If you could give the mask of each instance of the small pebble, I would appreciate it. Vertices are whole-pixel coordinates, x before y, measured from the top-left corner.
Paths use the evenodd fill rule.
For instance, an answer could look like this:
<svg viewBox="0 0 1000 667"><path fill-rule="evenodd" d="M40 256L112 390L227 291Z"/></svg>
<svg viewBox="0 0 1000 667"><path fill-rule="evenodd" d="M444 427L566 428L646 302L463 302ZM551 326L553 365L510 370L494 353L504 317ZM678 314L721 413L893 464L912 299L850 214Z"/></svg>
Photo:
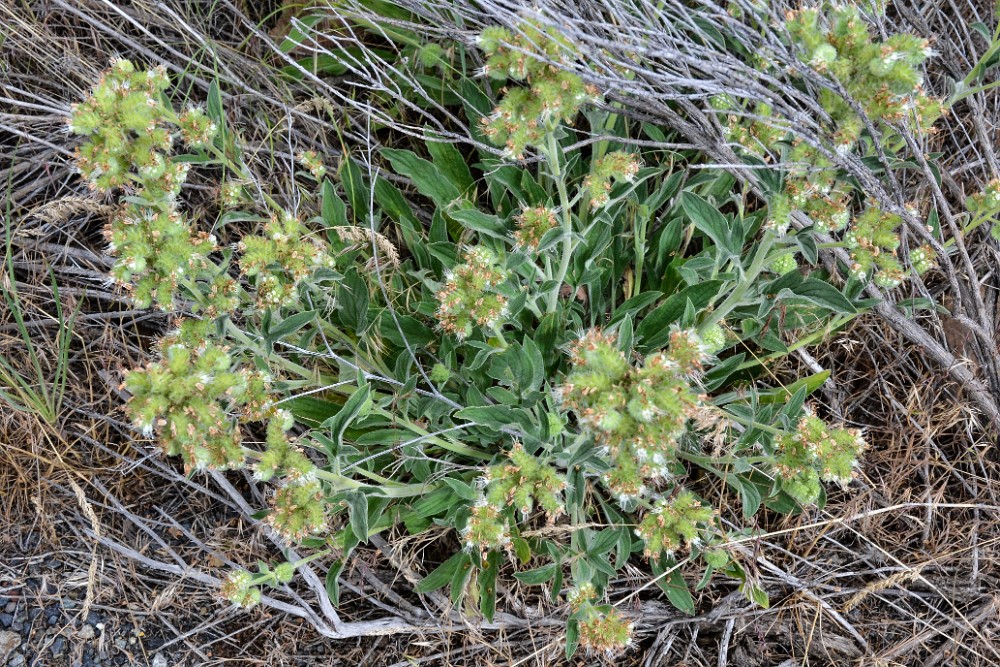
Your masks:
<svg viewBox="0 0 1000 667"><path fill-rule="evenodd" d="M21 653L17 653L10 657L8 664L9 667L21 667L25 662L25 657Z"/></svg>
<svg viewBox="0 0 1000 667"><path fill-rule="evenodd" d="M0 614L0 627L6 628L10 626L13 622L13 615L9 613Z"/></svg>
<svg viewBox="0 0 1000 667"><path fill-rule="evenodd" d="M61 655L64 649L65 645L65 638L61 637L57 637L53 642L50 648L51 655L54 657Z"/></svg>
<svg viewBox="0 0 1000 667"><path fill-rule="evenodd" d="M0 632L0 662L6 661L9 655L21 645L22 641L21 637L16 632Z"/></svg>
<svg viewBox="0 0 1000 667"><path fill-rule="evenodd" d="M17 607L16 603L12 602L9 602L5 605L4 610L5 612L10 614L14 613Z"/></svg>
<svg viewBox="0 0 1000 667"><path fill-rule="evenodd" d="M168 667L168 662L165 656L161 653L157 652L153 657L151 667Z"/></svg>
<svg viewBox="0 0 1000 667"><path fill-rule="evenodd" d="M59 616L55 614L54 614L47 616L47 621L48 625L52 626L57 624L59 620Z"/></svg>
<svg viewBox="0 0 1000 667"><path fill-rule="evenodd" d="M86 624L78 631L77 636L82 639L87 640L93 639L96 635L94 627L92 625Z"/></svg>

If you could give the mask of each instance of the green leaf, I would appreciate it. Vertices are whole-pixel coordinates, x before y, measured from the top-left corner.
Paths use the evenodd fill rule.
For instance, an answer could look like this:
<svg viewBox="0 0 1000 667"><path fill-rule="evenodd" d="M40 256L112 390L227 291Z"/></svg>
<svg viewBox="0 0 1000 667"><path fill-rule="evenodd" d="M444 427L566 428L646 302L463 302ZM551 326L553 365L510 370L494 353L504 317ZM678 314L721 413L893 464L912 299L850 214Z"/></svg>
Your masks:
<svg viewBox="0 0 1000 667"><path fill-rule="evenodd" d="M313 320L317 315L317 310L311 310L294 314L286 318L267 332L266 338L269 343L273 345L273 342L283 339L294 333Z"/></svg>
<svg viewBox="0 0 1000 667"><path fill-rule="evenodd" d="M480 593L480 610L487 621L492 621L494 617L496 609L496 579L498 574L500 561L500 553L492 551L487 555L486 567L481 571L479 579Z"/></svg>
<svg viewBox="0 0 1000 667"><path fill-rule="evenodd" d="M856 307L838 290L827 282L813 278L807 278L799 284L787 289L795 295L801 297L816 305L838 313L849 314L854 314L858 312Z"/></svg>
<svg viewBox="0 0 1000 667"><path fill-rule="evenodd" d="M770 605L768 595L762 586L754 582L746 581L740 588L746 599L758 605L764 609L768 609Z"/></svg>
<svg viewBox="0 0 1000 667"><path fill-rule="evenodd" d="M427 593L441 588L450 583L461 567L469 564L470 560L468 552L463 551L459 551L418 582L415 588L416 592L421 593Z"/></svg>
<svg viewBox="0 0 1000 667"><path fill-rule="evenodd" d="M752 518L759 509L762 502L762 495L760 489L751 481L739 475L727 475L726 480L731 486L735 486L740 494L744 518L748 520Z"/></svg>
<svg viewBox="0 0 1000 667"><path fill-rule="evenodd" d="M824 384L830 376L830 371L825 370L800 379L790 385L766 392L759 392L758 397L760 404L770 404L783 402L787 400L789 396L793 396L799 390L804 389L807 396L811 394Z"/></svg>
<svg viewBox="0 0 1000 667"><path fill-rule="evenodd" d="M493 405L491 406L476 406L465 408L456 412L455 416L461 420L473 422L480 426L499 430L516 422L513 411L510 407L501 405Z"/></svg>
<svg viewBox="0 0 1000 667"><path fill-rule="evenodd" d="M667 569L658 560L650 560L652 573L657 577L656 582L659 588L665 592L670 602L679 610L688 615L694 615L695 611L694 601L687 584L680 572L679 568L673 570L669 575L661 576Z"/></svg>
<svg viewBox="0 0 1000 667"><path fill-rule="evenodd" d="M664 293L657 291L646 291L632 297L627 300L615 309L614 314L608 324L608 327L615 325L628 315L632 314L636 314L650 306L662 297Z"/></svg>
<svg viewBox="0 0 1000 667"><path fill-rule="evenodd" d="M339 312L341 321L351 331L358 336L364 333L367 327L367 317L370 300L368 286L354 267L345 273L341 282L338 286L338 293L340 304Z"/></svg>
<svg viewBox="0 0 1000 667"><path fill-rule="evenodd" d="M367 220L370 212L370 192L362 171L358 164L347 155L341 162L339 170L339 175L356 224Z"/></svg>
<svg viewBox="0 0 1000 667"><path fill-rule="evenodd" d="M466 587L473 570L472 560L470 555L463 551L465 558L457 567L451 581L450 592L450 598L453 605L457 605L464 595Z"/></svg>
<svg viewBox="0 0 1000 667"><path fill-rule="evenodd" d="M368 495L358 490L347 492L344 499L348 506L349 512L349 522L352 530L358 539L360 543L367 543L369 531L368 520Z"/></svg>
<svg viewBox="0 0 1000 667"><path fill-rule="evenodd" d="M206 103L206 113L222 132L226 121L220 87L217 80L212 80L210 83Z"/></svg>
<svg viewBox="0 0 1000 667"><path fill-rule="evenodd" d="M477 209L465 209L450 212L450 216L464 227L474 231L482 237L492 237L506 242L509 241L505 223L497 216L485 214Z"/></svg>
<svg viewBox="0 0 1000 667"><path fill-rule="evenodd" d="M577 649L579 644L579 624L577 620L571 620L567 622L566 637L566 646L565 653L567 660L571 660Z"/></svg>
<svg viewBox="0 0 1000 667"><path fill-rule="evenodd" d="M348 426L360 415L367 412L371 406L371 390L369 385L365 384L354 391L337 413L323 422L321 427L330 429L332 439L336 444L338 448L343 445L343 435Z"/></svg>
<svg viewBox="0 0 1000 667"><path fill-rule="evenodd" d="M513 549L516 556L522 565L527 564L530 560L532 555L530 546L527 541L519 537L513 537L512 540Z"/></svg>
<svg viewBox="0 0 1000 667"><path fill-rule="evenodd" d="M447 179L459 192L468 194L473 189L474 181L466 160L453 143L446 141L427 141L426 145L434 164Z"/></svg>
<svg viewBox="0 0 1000 667"><path fill-rule="evenodd" d="M395 172L410 179L421 194L429 198L439 207L446 209L461 196L459 189L446 178L434 164L421 158L411 151L400 149L382 149L381 154L387 158Z"/></svg>
<svg viewBox="0 0 1000 667"><path fill-rule="evenodd" d="M588 554L595 557L604 555L610 551L617 543L619 538L619 534L617 529L605 529L596 534L590 545L587 549Z"/></svg>
<svg viewBox="0 0 1000 667"><path fill-rule="evenodd" d="M716 246L731 256L738 256L741 250L735 237L732 223L713 206L701 197L689 191L685 191L680 194L680 203L683 209L697 229L710 238Z"/></svg>
<svg viewBox="0 0 1000 667"><path fill-rule="evenodd" d="M343 569L346 562L346 557L339 559L332 564L327 573L325 579L325 588L330 600L335 606L339 606L339 576Z"/></svg>
<svg viewBox="0 0 1000 667"><path fill-rule="evenodd" d="M468 501L474 501L480 496L473 487L458 479L447 477L442 480L442 481L453 490L458 497Z"/></svg>
<svg viewBox="0 0 1000 667"><path fill-rule="evenodd" d="M514 573L514 577L523 583L530 585L539 585L548 582L555 576L558 566L556 563L546 563L548 564L530 570Z"/></svg>
<svg viewBox="0 0 1000 667"><path fill-rule="evenodd" d="M343 201L337 194L334 186L329 179L324 179L321 192L321 214L324 224L330 227L345 227L349 225L346 205Z"/></svg>

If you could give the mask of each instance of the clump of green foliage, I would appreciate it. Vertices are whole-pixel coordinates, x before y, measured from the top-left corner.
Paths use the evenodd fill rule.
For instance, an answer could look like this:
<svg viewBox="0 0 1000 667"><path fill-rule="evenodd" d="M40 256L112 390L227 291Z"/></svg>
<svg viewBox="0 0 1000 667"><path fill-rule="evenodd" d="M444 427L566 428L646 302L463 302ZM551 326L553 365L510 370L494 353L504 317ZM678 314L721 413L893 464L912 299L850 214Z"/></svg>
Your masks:
<svg viewBox="0 0 1000 667"><path fill-rule="evenodd" d="M784 27L791 46L807 66L834 83L820 88L815 101L825 114L822 124L823 145L817 145L780 126L771 104L764 101L749 102L747 110L726 95L713 100L714 107L727 115L727 135L750 155L765 161L777 160L784 169L782 184L770 194L769 226L784 234L795 210L806 214L817 232L828 234L842 233L842 244L851 253L850 275L860 280L874 280L880 287L898 287L907 273L900 256L900 212L888 211L871 202L858 203L859 189L836 164L836 155L876 156L871 132L877 133L878 143L890 155L905 145L896 127L903 122L920 132L929 133L945 108L943 101L927 95L922 88L921 66L933 53L926 40L907 34L894 34L878 40L856 6L846 5L827 9L809 8L787 12ZM934 250L928 245L911 250L910 266L920 275L934 266ZM767 71L769 66L762 61L760 67Z"/></svg>
<svg viewBox="0 0 1000 667"><path fill-rule="evenodd" d="M436 525L452 529L463 547L422 579L418 593L450 585L454 602L473 595L486 619L496 613L498 577L510 574L525 584L547 586L553 603L567 602L567 647L611 655L630 646L634 625L609 599L611 583L628 562L643 562L677 608L693 614L696 605L683 574L697 568L737 580L749 599L767 603L731 544L750 535L750 527L727 528L718 515L735 512L698 495L698 471L721 479L743 508L732 523L750 519L764 506L787 514L826 500L820 480L846 484L865 444L857 433L831 426L806 410L805 400L829 375L822 372L781 388L754 384L764 365L857 316L856 293L837 286L817 267L813 238L772 223L777 211L754 206L725 173L682 168L699 156L629 148L627 138L650 129L585 105L600 94L564 67L580 57L575 46L556 31L525 20L515 29L489 28L478 41L489 77L510 83L498 100L471 74L447 67L479 138L504 147L503 159L486 150L470 155L440 142L379 151L389 168L411 185L404 191L383 177L367 175L347 153L331 173L315 151L298 151L304 210L295 214L250 193L236 128L227 125L217 88L209 96L207 111L174 115L163 100L166 77L117 62L73 116L73 127L86 137L79 156L115 156L113 179L105 168L81 167L85 179L106 191L146 193L125 199L133 214L112 224L112 234L142 232L160 242L167 221L182 252L152 261L143 247L119 243L116 270L139 304L198 313L160 344L160 359L128 375L131 418L192 470L251 467L256 478L273 486L266 522L309 554L302 560L230 574L223 596L244 608L261 601L260 586L288 583L301 563L333 560L326 589L338 601L338 576L352 550L375 534L395 528L419 535ZM219 215L260 221L260 234L245 234L225 250L195 227L216 227L219 221L190 221L181 213L181 185L164 190L162 177L190 163L225 167L230 176L220 187ZM162 170L144 170L134 144L145 136L130 123L111 141L105 127L135 105L130 95L143 85L144 128L157 132ZM595 133L619 136L585 150L572 149L581 118ZM375 272L367 256L383 253L389 237L400 241L399 259ZM531 150L542 158L534 167L509 162ZM198 160L170 153L177 138ZM462 45L432 52L438 65Z"/></svg>

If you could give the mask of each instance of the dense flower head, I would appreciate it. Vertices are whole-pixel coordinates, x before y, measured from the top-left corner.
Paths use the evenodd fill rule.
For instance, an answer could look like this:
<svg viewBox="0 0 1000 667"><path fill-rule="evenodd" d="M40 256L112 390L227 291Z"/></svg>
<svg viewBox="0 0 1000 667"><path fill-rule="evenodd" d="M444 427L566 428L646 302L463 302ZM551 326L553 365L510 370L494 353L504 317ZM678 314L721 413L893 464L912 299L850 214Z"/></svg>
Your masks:
<svg viewBox="0 0 1000 667"><path fill-rule="evenodd" d="M1000 224L996 224L995 220L1000 210L1000 179L995 178L986 183L980 191L967 197L965 203L967 209L975 223L979 224L986 221L990 222L990 233L994 239L1000 240Z"/></svg>
<svg viewBox="0 0 1000 667"><path fill-rule="evenodd" d="M586 582L571 589L567 594L567 601L572 611L578 611L588 605L593 603L597 596L597 591L595 586L591 582Z"/></svg>
<svg viewBox="0 0 1000 667"><path fill-rule="evenodd" d="M253 576L250 572L241 569L232 571L223 582L220 589L220 593L223 598L238 606L247 609L255 606L261 601L261 590L253 585Z"/></svg>
<svg viewBox="0 0 1000 667"><path fill-rule="evenodd" d="M677 440L685 431L687 422L696 412L702 401L691 386L691 376L699 370L709 351L703 340L694 332L679 329L672 332L670 348L648 355L640 366L631 365L617 346L613 336L594 329L587 333L570 348L572 368L558 394L564 406L574 412L580 425L594 436L612 465L602 476L606 485L621 502L626 503L647 494L651 482L669 478L675 458Z"/></svg>
<svg viewBox="0 0 1000 667"><path fill-rule="evenodd" d="M215 122L199 107L192 106L179 115L177 121L181 136L185 144L192 148L200 149L207 148L212 142L217 134L218 128Z"/></svg>
<svg viewBox="0 0 1000 667"><path fill-rule="evenodd" d="M966 206L969 211L973 213L985 213L1000 209L1000 179L992 179L985 185L981 191L969 196L966 200Z"/></svg>
<svg viewBox="0 0 1000 667"><path fill-rule="evenodd" d="M436 315L443 330L463 340L471 335L475 325L489 329L494 329L502 325L508 314L507 299L497 291L497 287L507 279L508 275L496 254L482 246L472 246L463 253L463 263L455 267L446 277L446 284L435 294L439 304Z"/></svg>
<svg viewBox="0 0 1000 667"><path fill-rule="evenodd" d="M554 228L558 225L555 211L547 207L534 207L525 209L516 217L517 229L514 233L515 247L532 252L538 248L545 233Z"/></svg>
<svg viewBox="0 0 1000 667"><path fill-rule="evenodd" d="M528 516L537 504L544 512L551 523L564 512L564 501L562 493L566 486L565 479L551 467L526 451L519 442L508 453L508 462L492 466L485 473L489 483L485 500L499 508L512 506L524 516Z"/></svg>
<svg viewBox="0 0 1000 667"><path fill-rule="evenodd" d="M187 177L190 164L171 158L175 124L189 145L210 140L215 126L201 112L189 111L178 117L163 102L163 94L170 80L162 67L139 72L128 60L116 60L101 77L88 99L72 107L70 130L86 138L76 151L77 169L93 188L102 192L123 186L133 197L105 230L110 252L119 256L111 275L130 292L133 303L142 308L154 306L172 310L180 285L194 281L207 270L215 274L206 258L216 247L214 238L207 234L195 232L190 223L176 208L176 200ZM217 289L209 298L207 307L222 311L234 305L232 299L217 300L223 294Z"/></svg>
<svg viewBox="0 0 1000 667"><path fill-rule="evenodd" d="M920 67L932 53L927 40L910 34L894 34L882 41L875 41L869 26L856 6L842 5L825 10L805 9L789 12L786 17L786 27L793 41L817 71L829 74L845 85L852 97L862 105L869 116L893 121L911 110L913 100L926 97L921 90L922 78ZM938 104L926 108L927 117L916 116L922 126L929 126L940 113Z"/></svg>
<svg viewBox="0 0 1000 667"><path fill-rule="evenodd" d="M271 480L276 474L283 474L294 483L314 480L316 468L306 456L302 449L292 444L286 432L294 426L294 420L288 411L280 410L267 422L265 448L253 466L255 478L262 481Z"/></svg>
<svg viewBox="0 0 1000 667"><path fill-rule="evenodd" d="M579 621L579 638L580 646L592 653L603 654L608 657L613 657L619 654L631 645L634 626L615 608L599 608L595 608L590 617Z"/></svg>
<svg viewBox="0 0 1000 667"><path fill-rule="evenodd" d="M309 171L313 178L317 180L321 179L326 173L326 168L322 160L315 150L311 150L298 153L296 159L299 164Z"/></svg>
<svg viewBox="0 0 1000 667"><path fill-rule="evenodd" d="M281 536L293 541L300 541L306 537L320 533L327 529L326 501L322 486L319 481L312 479L293 480L289 480L276 490L271 499L271 511L266 520Z"/></svg>
<svg viewBox="0 0 1000 667"><path fill-rule="evenodd" d="M506 520L497 507L484 499L472 507L469 518L461 532L461 537L464 548L470 551L477 552L484 556L487 552L509 547L511 540Z"/></svg>
<svg viewBox="0 0 1000 667"><path fill-rule="evenodd" d="M896 231L902 221L899 215L886 212L871 205L855 218L851 227L844 237L844 241L850 252L852 274L858 277L874 277L882 287L896 287L903 279L903 268L896 255L901 241Z"/></svg>
<svg viewBox="0 0 1000 667"><path fill-rule="evenodd" d="M609 202L612 183L625 182L633 182L641 166L638 158L633 154L622 151L614 151L594 161L591 168L591 173L585 178L583 186L588 198L592 209L599 209Z"/></svg>
<svg viewBox="0 0 1000 667"><path fill-rule="evenodd" d="M220 186L219 197L220 205L223 209L228 210L239 208L245 204L247 200L244 184L239 181L231 180L226 180Z"/></svg>
<svg viewBox="0 0 1000 667"><path fill-rule="evenodd" d="M132 395L128 405L128 412L136 426L148 435L158 434L160 443L168 455L182 455L187 470L222 469L241 466L244 462L240 431L231 415L238 405L248 398L247 377L240 369L234 369L234 362L227 349L207 339L196 349L173 337L166 337L162 343L162 358L128 374L124 385Z"/></svg>
<svg viewBox="0 0 1000 667"><path fill-rule="evenodd" d="M768 268L773 272L779 275L784 275L796 270L798 268L798 264L793 253L785 253L772 260Z"/></svg>
<svg viewBox="0 0 1000 667"><path fill-rule="evenodd" d="M710 507L704 505L692 492L682 489L671 498L661 499L639 524L636 533L645 543L644 555L651 558L657 558L663 555L671 557L683 547L689 548L711 534L715 511Z"/></svg>
<svg viewBox="0 0 1000 667"><path fill-rule="evenodd" d="M131 287L133 303L144 308L156 304L165 308L172 308L179 280L185 277L194 278L197 274L208 267L207 256L216 249L215 239L207 234L193 232L184 214L173 208L163 210L130 204L119 213L105 230L110 250L119 256L119 260L111 270L111 275L122 285L135 284Z"/></svg>
<svg viewBox="0 0 1000 667"><path fill-rule="evenodd" d="M866 443L857 431L843 428L832 428L817 416L807 415L800 420L795 432L783 436L776 442L775 467L781 480L782 488L797 501L803 504L815 503L820 494L820 481L835 482L845 487L853 480L859 457L866 447Z"/></svg>
<svg viewBox="0 0 1000 667"><path fill-rule="evenodd" d="M491 116L481 119L483 133L497 144L505 145L507 156L520 159L527 147L540 145L547 133L560 123L572 123L585 99L596 97L596 91L585 85L579 76L558 66L576 55L576 50L570 42L554 28L542 26L532 21L525 21L514 31L498 27L485 28L477 42L487 56L484 72L493 77L524 82L526 86L509 89Z"/></svg>
<svg viewBox="0 0 1000 667"><path fill-rule="evenodd" d="M910 264L917 274L921 275L932 269L936 264L936 251L929 245L926 244L910 250Z"/></svg>
<svg viewBox="0 0 1000 667"><path fill-rule="evenodd" d="M332 267L334 263L326 243L310 234L306 226L295 216L285 211L272 216L269 222L265 224L263 235L249 235L244 237L238 245L242 253L239 264L242 272L246 277L256 277L257 297L261 307L276 307L295 300L295 286L321 267Z"/></svg>
<svg viewBox="0 0 1000 667"><path fill-rule="evenodd" d="M150 160L151 153L169 150L170 144L169 133L161 127L171 114L160 102L160 95L170 83L164 68L138 72L128 60L116 60L101 76L88 99L71 107L69 127L74 134L83 135L88 138L79 148L76 155L77 168L94 189L104 191L124 185L133 179L133 166ZM144 134L145 140L136 141Z"/></svg>

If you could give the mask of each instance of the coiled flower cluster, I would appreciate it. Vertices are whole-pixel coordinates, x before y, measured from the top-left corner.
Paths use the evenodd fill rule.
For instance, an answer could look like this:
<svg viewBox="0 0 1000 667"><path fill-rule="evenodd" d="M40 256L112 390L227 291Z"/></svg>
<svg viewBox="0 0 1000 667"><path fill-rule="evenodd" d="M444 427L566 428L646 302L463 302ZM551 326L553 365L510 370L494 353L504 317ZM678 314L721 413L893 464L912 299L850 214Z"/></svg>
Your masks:
<svg viewBox="0 0 1000 667"><path fill-rule="evenodd" d="M320 267L332 267L334 262L326 244L320 239L310 235L308 229L296 216L284 211L273 216L265 226L263 235L249 235L244 237L239 244L241 255L239 262L243 274L248 277L256 277L257 299L260 307L276 307L294 302L296 286Z"/></svg>
<svg viewBox="0 0 1000 667"><path fill-rule="evenodd" d="M547 207L525 208L516 218L517 228L514 234L515 247L531 252L538 248L545 234L550 230L558 226L555 210Z"/></svg>
<svg viewBox="0 0 1000 667"><path fill-rule="evenodd" d="M651 511L645 515L635 532L645 543L644 553L647 558L672 557L683 546L688 548L706 540L713 530L712 524L716 513L713 508L703 505L696 495L682 488L672 498L659 500Z"/></svg>
<svg viewBox="0 0 1000 667"><path fill-rule="evenodd" d="M501 326L508 314L506 298L495 289L508 278L507 271L501 267L499 258L491 251L481 246L474 246L465 251L463 257L464 262L447 273L445 286L436 294L439 305L436 315L442 329L460 339L464 339L471 335L475 325L489 329L495 329Z"/></svg>
<svg viewBox="0 0 1000 667"><path fill-rule="evenodd" d="M668 350L649 355L641 366L633 367L618 348L615 337L593 328L571 347L572 368L559 392L562 404L575 412L579 423L603 445L603 453L610 459L611 467L604 475L605 483L621 502L627 502L648 494L648 482L670 478L675 458L677 438L684 432L687 420L693 416L701 404L700 396L692 389L691 380L708 356L705 344L693 331L677 330L673 332Z"/></svg>
<svg viewBox="0 0 1000 667"><path fill-rule="evenodd" d="M564 501L562 493L566 486L565 479L553 469L528 452L519 442L508 453L509 462L489 467L485 476L488 483L486 501L498 508L512 506L519 511L526 518L537 504L545 513L550 523L564 512Z"/></svg>
<svg viewBox="0 0 1000 667"><path fill-rule="evenodd" d="M480 35L477 43L487 56L484 72L491 77L525 82L528 86L509 89L491 116L481 119L483 133L495 143L506 146L505 154L519 160L528 147L540 145L547 133L560 124L571 124L585 100L596 97L596 90L585 85L580 77L561 66L577 53L572 44L555 29L526 20L515 33L503 27L488 27Z"/></svg>
<svg viewBox="0 0 1000 667"><path fill-rule="evenodd" d="M130 292L134 304L143 309L155 304L167 310L173 309L180 279L194 278L209 268L208 255L217 249L216 238L205 233L193 232L184 214L173 208L164 209L127 205L104 231L112 251L122 250L119 260L110 271L113 278Z"/></svg>
<svg viewBox="0 0 1000 667"><path fill-rule="evenodd" d="M254 576L247 570L239 569L231 572L223 582L220 592L221 596L236 605L245 609L252 608L261 602L261 590L254 586Z"/></svg>
<svg viewBox="0 0 1000 667"><path fill-rule="evenodd" d="M128 374L124 385L132 395L128 405L128 412L135 425L148 436L157 433L160 444L168 455L183 457L186 470L235 468L244 464L242 437L234 415L241 405L251 401L264 401L264 397L253 395L264 390L263 384L253 381L252 374L242 369L234 369L234 361L225 347L206 339L193 348L185 339L183 332L166 338L161 342L162 358Z"/></svg>
<svg viewBox="0 0 1000 667"><path fill-rule="evenodd" d="M583 188L589 198L591 209L596 210L604 206L609 202L612 183L623 182L633 182L640 168L640 162L635 155L621 151L614 151L594 161L590 173L583 182Z"/></svg>
<svg viewBox="0 0 1000 667"><path fill-rule="evenodd" d="M485 559L488 551L508 548L511 543L509 530L506 519L499 508L487 500L483 499L472 507L465 526L461 531L461 536L464 548L470 551L477 552Z"/></svg>
<svg viewBox="0 0 1000 667"><path fill-rule="evenodd" d="M161 100L170 80L163 67L138 72L128 60L115 60L93 88L88 99L72 107L69 123L71 132L87 137L75 153L77 168L92 189L103 192L124 187L136 196L113 219L104 232L111 253L120 255L111 273L118 283L130 290L134 303L141 308L157 305L167 309L173 309L179 282L193 279L212 267L205 259L216 247L214 237L194 232L186 217L175 208L175 201L187 176L189 165L170 157L176 125L180 138L193 148L206 146L215 136L215 124L199 110L190 110L178 117Z"/></svg>
<svg viewBox="0 0 1000 667"><path fill-rule="evenodd" d="M616 656L632 645L632 634L635 626L623 616L615 607L594 607L588 617L578 621L580 646L591 653L602 654L610 659Z"/></svg>
<svg viewBox="0 0 1000 667"><path fill-rule="evenodd" d="M271 498L271 511L266 520L277 532L288 540L299 541L308 536L320 533L327 529L326 498L321 483L315 479L304 478L300 479L289 479L277 489Z"/></svg>
<svg viewBox="0 0 1000 667"><path fill-rule="evenodd" d="M165 124L172 114L161 103L160 98L170 83L164 67L138 72L129 60L118 59L102 74L86 101L72 105L69 128L72 133L88 137L75 153L77 169L93 189L103 192L140 180L135 171L139 168L161 172L167 162L165 154L172 146L171 134Z"/></svg>
<svg viewBox="0 0 1000 667"><path fill-rule="evenodd" d="M811 414L801 419L795 432L778 438L774 458L775 469L781 480L782 489L802 505L816 502L821 492L820 481L835 482L845 487L854 479L855 469L858 465L858 459L867 446L859 431L841 428L832 428L821 419Z"/></svg>
<svg viewBox="0 0 1000 667"><path fill-rule="evenodd" d="M318 181L323 178L327 171L326 167L322 160L319 156L316 151L310 150L299 153L296 157L297 162L309 171L313 178Z"/></svg>
<svg viewBox="0 0 1000 667"><path fill-rule="evenodd" d="M309 482L315 479L316 468L306 456L301 448L293 445L287 436L287 432L294 424L294 419L289 411L279 410L268 423L266 430L265 448L253 466L255 480L267 481L282 473L291 482Z"/></svg>

